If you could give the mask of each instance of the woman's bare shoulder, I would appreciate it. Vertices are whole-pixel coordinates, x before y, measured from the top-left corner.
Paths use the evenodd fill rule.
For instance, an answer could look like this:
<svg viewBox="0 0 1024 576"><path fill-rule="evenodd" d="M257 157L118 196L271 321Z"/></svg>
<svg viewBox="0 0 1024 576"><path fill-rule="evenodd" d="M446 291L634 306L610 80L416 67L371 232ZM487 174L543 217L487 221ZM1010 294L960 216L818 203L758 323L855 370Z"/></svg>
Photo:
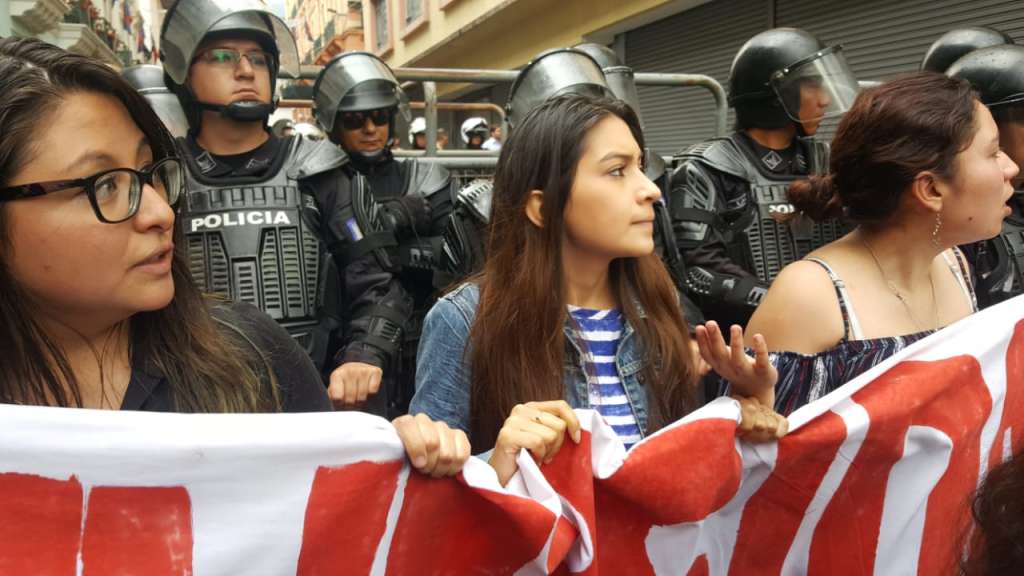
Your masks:
<svg viewBox="0 0 1024 576"><path fill-rule="evenodd" d="M746 331L751 334L760 333L764 336L770 350L777 351L781 350L812 354L831 348L844 337L844 326L835 287L825 268L818 263L808 260L800 260L787 265L772 283L764 300L755 312Z"/></svg>

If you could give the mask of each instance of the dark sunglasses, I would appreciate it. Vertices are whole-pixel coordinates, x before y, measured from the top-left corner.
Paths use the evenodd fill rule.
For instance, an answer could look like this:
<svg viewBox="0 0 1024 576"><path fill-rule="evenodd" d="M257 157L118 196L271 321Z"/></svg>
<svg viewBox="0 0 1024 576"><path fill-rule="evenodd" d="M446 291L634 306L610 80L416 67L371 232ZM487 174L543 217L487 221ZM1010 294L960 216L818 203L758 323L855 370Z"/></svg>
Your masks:
<svg viewBox="0 0 1024 576"><path fill-rule="evenodd" d="M165 157L142 171L126 168L119 168L106 170L85 178L26 184L0 189L0 202L4 202L39 196L68 189L81 188L87 193L95 215L101 222L113 224L129 220L138 212L144 184L152 186L172 207L176 205L183 193L185 185L185 174L182 162L177 157Z"/></svg>
<svg viewBox="0 0 1024 576"><path fill-rule="evenodd" d="M340 120L342 127L346 130L359 130L365 125L367 118L377 126L381 126L390 125L392 118L394 112L390 109L375 109L377 110L353 112L342 112Z"/></svg>

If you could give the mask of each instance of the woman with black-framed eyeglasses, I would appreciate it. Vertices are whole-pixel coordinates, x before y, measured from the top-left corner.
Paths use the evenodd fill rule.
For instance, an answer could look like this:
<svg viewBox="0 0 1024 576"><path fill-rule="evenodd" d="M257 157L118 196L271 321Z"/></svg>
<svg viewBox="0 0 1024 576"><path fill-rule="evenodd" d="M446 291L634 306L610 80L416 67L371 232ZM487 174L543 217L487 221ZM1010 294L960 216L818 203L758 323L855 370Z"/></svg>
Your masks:
<svg viewBox="0 0 1024 576"><path fill-rule="evenodd" d="M180 227L175 226L175 208L185 191L185 175L171 138L144 99L110 68L34 39L0 39L0 221L0 403L174 412L302 412L332 409L317 371L303 349L274 321L251 305L212 300L199 292L187 270ZM404 417L394 423L418 469L436 475L456 473L468 456L468 442L462 434L425 418Z"/></svg>
<svg viewBox="0 0 1024 576"><path fill-rule="evenodd" d="M184 191L185 176L181 162L177 157L166 157L141 170L126 168L116 168L104 170L90 176L82 178L25 184L0 189L0 202L35 197L71 189L85 191L96 217L103 223L116 224L130 219L138 212L144 185L151 186L168 205L174 208Z"/></svg>

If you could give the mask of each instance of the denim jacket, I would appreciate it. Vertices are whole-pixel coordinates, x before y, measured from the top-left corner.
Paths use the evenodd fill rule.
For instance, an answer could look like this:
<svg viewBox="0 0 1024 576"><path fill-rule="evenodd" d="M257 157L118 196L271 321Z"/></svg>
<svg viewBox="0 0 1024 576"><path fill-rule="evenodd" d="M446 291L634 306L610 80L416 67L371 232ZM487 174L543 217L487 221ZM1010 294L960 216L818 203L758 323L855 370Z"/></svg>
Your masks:
<svg viewBox="0 0 1024 576"><path fill-rule="evenodd" d="M479 287L466 282L437 301L426 316L418 349L415 384L416 390L410 406L409 414L426 413L432 420L441 420L468 433L470 422L470 368L466 363L466 343L479 301ZM630 323L626 322L615 360L624 387L642 435L646 436L648 432L649 404L642 374L643 354L638 348L638 339ZM584 345L569 322L564 327L566 339L573 353L565 354L564 369L565 401L574 408L589 408L589 394L585 368ZM544 401L550 398L537 398L530 400Z"/></svg>

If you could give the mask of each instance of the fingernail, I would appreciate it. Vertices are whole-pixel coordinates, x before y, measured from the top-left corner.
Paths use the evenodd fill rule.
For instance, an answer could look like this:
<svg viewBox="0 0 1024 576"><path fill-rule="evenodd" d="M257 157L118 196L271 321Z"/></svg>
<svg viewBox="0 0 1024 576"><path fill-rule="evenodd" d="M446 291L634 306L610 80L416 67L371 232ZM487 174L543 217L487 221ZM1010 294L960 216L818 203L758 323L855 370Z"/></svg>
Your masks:
<svg viewBox="0 0 1024 576"><path fill-rule="evenodd" d="M413 459L413 465L417 468L421 468L425 466L427 462L426 458L423 456L418 456Z"/></svg>
<svg viewBox="0 0 1024 576"><path fill-rule="evenodd" d="M572 434L572 438L574 441L574 443L579 444L581 440L581 436L582 436L581 430L577 430Z"/></svg>

